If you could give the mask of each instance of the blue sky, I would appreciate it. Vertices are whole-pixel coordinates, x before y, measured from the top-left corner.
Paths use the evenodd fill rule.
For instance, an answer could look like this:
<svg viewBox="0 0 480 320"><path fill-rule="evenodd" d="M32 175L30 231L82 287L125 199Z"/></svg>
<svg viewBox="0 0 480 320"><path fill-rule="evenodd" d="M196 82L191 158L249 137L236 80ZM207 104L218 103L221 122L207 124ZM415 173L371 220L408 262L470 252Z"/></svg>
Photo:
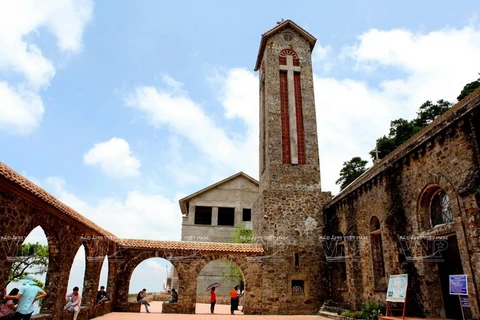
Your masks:
<svg viewBox="0 0 480 320"><path fill-rule="evenodd" d="M388 133L389 121L401 117L412 119L422 102L444 98L453 102L466 83L476 80L480 71L480 5L477 1L372 1L188 1L25 1L7 0L0 3L0 160L107 230L123 238L180 240L181 216L177 200L241 170L258 180L258 74L253 71L261 35L282 19L291 19L318 39L313 54L315 89L323 190L338 193L336 181L343 162L357 155L367 160L377 138Z"/></svg>

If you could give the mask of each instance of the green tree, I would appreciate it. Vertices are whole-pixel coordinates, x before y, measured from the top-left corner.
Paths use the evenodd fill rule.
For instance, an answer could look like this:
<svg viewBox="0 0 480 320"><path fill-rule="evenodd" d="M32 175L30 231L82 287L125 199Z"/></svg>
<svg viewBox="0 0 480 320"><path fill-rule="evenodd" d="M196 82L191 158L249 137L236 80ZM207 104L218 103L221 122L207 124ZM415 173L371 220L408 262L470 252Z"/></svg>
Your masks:
<svg viewBox="0 0 480 320"><path fill-rule="evenodd" d="M436 103L432 103L432 101L427 101L423 104L420 107L416 118L410 121L401 118L391 121L390 126L389 134L376 140L376 148L370 152L371 157L375 160L377 151L380 159L383 158L410 138L432 122L439 116L449 109L453 104L440 98Z"/></svg>
<svg viewBox="0 0 480 320"><path fill-rule="evenodd" d="M480 87L480 78L476 80L465 85L459 96L457 98L458 101L460 101L466 97L477 88Z"/></svg>
<svg viewBox="0 0 480 320"><path fill-rule="evenodd" d="M358 157L354 157L349 161L343 162L343 167L340 172L340 178L336 182L336 184L340 184L340 190L342 190L367 170L366 165L369 162Z"/></svg>
<svg viewBox="0 0 480 320"><path fill-rule="evenodd" d="M29 275L41 275L46 273L48 269L48 259L49 255L48 246L37 243L34 244L30 243L21 245L13 264L7 281L7 285L11 282L19 281ZM37 279L34 279L36 283L39 287L43 288L44 284Z"/></svg>
<svg viewBox="0 0 480 320"><path fill-rule="evenodd" d="M243 226L236 226L231 234L232 239L234 243L253 243L253 233L251 229L248 229ZM230 262L225 262L226 265L221 275L224 281L232 281L238 283L243 280L243 275L236 265Z"/></svg>
<svg viewBox="0 0 480 320"><path fill-rule="evenodd" d="M231 234L232 240L236 243L252 243L253 241L253 231L250 229L248 229L243 226L236 226Z"/></svg>
<svg viewBox="0 0 480 320"><path fill-rule="evenodd" d="M441 115L446 111L451 108L452 105L453 104L440 98L434 105L431 101L426 101L419 109L417 113L417 118L413 120L414 126L422 128L428 125L440 115Z"/></svg>

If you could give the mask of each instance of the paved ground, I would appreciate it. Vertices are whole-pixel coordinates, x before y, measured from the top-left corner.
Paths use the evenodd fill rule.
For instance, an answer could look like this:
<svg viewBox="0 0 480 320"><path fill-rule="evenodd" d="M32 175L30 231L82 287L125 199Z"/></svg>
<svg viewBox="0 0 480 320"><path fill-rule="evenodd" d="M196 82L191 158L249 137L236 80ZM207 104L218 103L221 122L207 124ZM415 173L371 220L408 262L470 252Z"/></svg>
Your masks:
<svg viewBox="0 0 480 320"><path fill-rule="evenodd" d="M240 311L236 311L234 316L230 314L230 305L216 305L214 314L211 314L209 309L211 305L207 304L197 304L196 310L196 314L192 315L180 314L162 314L161 312L162 302L151 302L150 313L145 313L145 310L142 305L141 313L111 313L101 317L94 318L100 320L133 320L137 319L166 320L181 320L179 319L202 320L208 319L215 320L232 320L240 318L245 318L249 320L278 320L282 319L309 320L328 320L327 318L316 316L280 316L248 315L244 315Z"/></svg>

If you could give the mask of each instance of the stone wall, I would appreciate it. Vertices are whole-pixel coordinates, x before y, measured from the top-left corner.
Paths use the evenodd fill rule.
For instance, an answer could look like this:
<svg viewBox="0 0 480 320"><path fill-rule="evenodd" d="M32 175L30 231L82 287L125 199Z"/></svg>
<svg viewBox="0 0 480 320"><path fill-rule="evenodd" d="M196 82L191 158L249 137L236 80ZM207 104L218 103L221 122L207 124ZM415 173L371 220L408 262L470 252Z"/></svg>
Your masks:
<svg viewBox="0 0 480 320"><path fill-rule="evenodd" d="M0 232L3 250L0 251L0 278L1 286L4 286L11 268L13 259L24 240L32 230L39 226L43 229L48 242L49 256L48 269L44 289L48 295L42 302L41 313L51 316L55 319L63 317L63 310L71 266L75 255L82 244L86 251L87 262L83 287L82 316L78 319L87 319L89 315L97 312L94 301L98 286L102 263L109 253L109 246L111 246L110 233L101 234L95 231L86 219L87 225L81 222L82 217L73 212L68 215L63 212L62 204L56 202L54 198L48 198L51 203L55 203L57 207L33 196L27 189L35 190L39 193L44 191L4 167L0 167L9 173L11 178L22 182L21 187L0 176ZM50 196L45 193L45 197Z"/></svg>
<svg viewBox="0 0 480 320"><path fill-rule="evenodd" d="M347 280L345 290L346 294L339 294L331 289L337 299L346 301L354 308L359 308L361 302L371 299L385 300L386 287L379 285L375 278L371 222L374 216L379 219L386 281L391 274L407 273L409 277L409 297L407 306L411 315L434 317L445 316L444 301L439 271L443 268L463 269L469 280L469 296L474 318L479 318L478 283L480 277L478 220L480 215L478 191L480 186L478 138L480 99L480 91L458 104L432 124L381 161L377 163L361 177L332 200L325 208L326 226L325 234L339 233L352 238L345 241L347 248L356 253L356 259L346 259ZM449 198L453 222L432 227L430 220L430 205L433 193L443 189ZM457 266L447 261L435 261L424 254L430 249L424 245L441 244L455 245L455 239L458 244L461 263ZM443 259L442 253L438 253L437 258Z"/></svg>

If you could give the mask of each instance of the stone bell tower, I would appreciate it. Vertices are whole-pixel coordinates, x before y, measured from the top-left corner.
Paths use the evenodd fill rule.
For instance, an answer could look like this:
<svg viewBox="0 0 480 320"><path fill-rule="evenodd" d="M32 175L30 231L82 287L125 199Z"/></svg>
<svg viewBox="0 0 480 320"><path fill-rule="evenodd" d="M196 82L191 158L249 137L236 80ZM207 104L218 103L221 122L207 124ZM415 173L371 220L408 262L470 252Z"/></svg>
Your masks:
<svg viewBox="0 0 480 320"><path fill-rule="evenodd" d="M322 207L330 197L330 193L321 193L318 144L311 55L316 39L306 31L289 19L278 23L275 27L262 35L255 71L259 71L260 87L260 190L259 197L253 208L253 230L256 242L263 244L267 256L262 260L264 272L259 292L253 292L254 304L250 307L255 310L255 305L261 306L257 313L284 314L317 314L323 300L322 269L323 254L319 240L323 226Z"/></svg>

